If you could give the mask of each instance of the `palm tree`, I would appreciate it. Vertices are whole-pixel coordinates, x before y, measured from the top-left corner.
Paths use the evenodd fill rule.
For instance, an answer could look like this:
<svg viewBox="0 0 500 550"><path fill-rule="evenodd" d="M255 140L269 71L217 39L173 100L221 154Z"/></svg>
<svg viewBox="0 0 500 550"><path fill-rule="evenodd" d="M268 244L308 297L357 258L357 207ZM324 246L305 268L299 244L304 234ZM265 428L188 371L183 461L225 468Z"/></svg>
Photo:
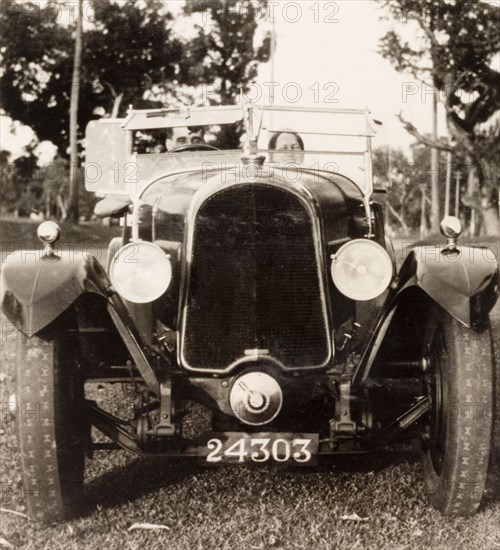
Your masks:
<svg viewBox="0 0 500 550"><path fill-rule="evenodd" d="M70 163L69 192L67 216L69 220L77 223L79 215L78 208L78 198L79 194L78 183L78 156L77 141L78 119L78 112L80 85L80 74L82 50L82 4L83 0L78 0L78 15L76 25L74 59L70 105L70 125L69 129L70 149Z"/></svg>

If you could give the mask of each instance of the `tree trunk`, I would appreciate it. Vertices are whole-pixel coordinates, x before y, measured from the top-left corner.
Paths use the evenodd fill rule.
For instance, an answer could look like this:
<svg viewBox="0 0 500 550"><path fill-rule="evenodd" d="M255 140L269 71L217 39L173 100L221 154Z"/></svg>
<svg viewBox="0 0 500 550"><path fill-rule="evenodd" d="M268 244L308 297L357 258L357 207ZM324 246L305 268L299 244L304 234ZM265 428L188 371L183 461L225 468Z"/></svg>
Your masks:
<svg viewBox="0 0 500 550"><path fill-rule="evenodd" d="M440 225L440 204L439 181L439 175L438 150L435 148L431 148L431 197L430 220L430 228L432 233L438 233ZM434 90L433 97L433 129L432 138L434 142L438 142L437 125L437 90Z"/></svg>
<svg viewBox="0 0 500 550"><path fill-rule="evenodd" d="M496 206L492 205L494 206L482 207L480 211L482 217L483 225L486 234L490 236L494 236L498 237L500 234L500 223Z"/></svg>
<svg viewBox="0 0 500 550"><path fill-rule="evenodd" d="M483 226L486 234L494 236L500 235L500 224L498 206L497 202L498 198L494 191L498 188L498 166L494 160L487 159L484 155L478 155L474 160L478 177L480 193L480 207L479 211L482 217Z"/></svg>
<svg viewBox="0 0 500 550"><path fill-rule="evenodd" d="M66 219L67 217L67 211L64 202L60 193L57 193L56 200L57 205L60 211L60 216L62 220Z"/></svg>
<svg viewBox="0 0 500 550"><path fill-rule="evenodd" d="M78 207L79 190L78 185L78 144L77 140L78 136L78 113L79 97L82 44L82 0L78 0L78 17L76 25L76 29L73 72L70 107L70 127L69 131L70 145L70 161L69 192L67 218L74 223L78 223L79 214Z"/></svg>
<svg viewBox="0 0 500 550"><path fill-rule="evenodd" d="M464 151L472 165L475 175L474 179L470 180L466 194L461 200L464 205L474 209L480 217L480 222L486 234L497 237L500 233L500 222L498 209L495 204L495 191L498 187L498 161L494 155L488 155L479 146L473 131L469 132L456 123L452 115L453 111L451 106L446 103L448 132L456 139L456 151Z"/></svg>
<svg viewBox="0 0 500 550"><path fill-rule="evenodd" d="M402 216L396 211L392 205L390 205L386 200L386 205L390 213L397 221L401 226L404 236L408 236L410 233L408 225L405 222Z"/></svg>
<svg viewBox="0 0 500 550"><path fill-rule="evenodd" d="M476 219L479 223L479 227L482 228L482 233L492 236L496 236L500 235L500 224L497 206L495 199L494 187L491 181L485 179L490 170L495 167L489 165L485 165L489 163L484 158L478 159L471 158L472 166L469 173L469 180L466 195L462 198L462 203L473 210L476 214Z"/></svg>

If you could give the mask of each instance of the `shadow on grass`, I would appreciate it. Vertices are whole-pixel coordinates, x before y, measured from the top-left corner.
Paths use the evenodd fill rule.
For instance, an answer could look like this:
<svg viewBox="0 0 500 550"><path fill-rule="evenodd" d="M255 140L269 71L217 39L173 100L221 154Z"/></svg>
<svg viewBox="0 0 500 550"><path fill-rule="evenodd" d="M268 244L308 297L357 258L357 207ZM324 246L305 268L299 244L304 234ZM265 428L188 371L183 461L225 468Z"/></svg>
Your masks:
<svg viewBox="0 0 500 550"><path fill-rule="evenodd" d="M485 489L485 504L491 503L491 504L500 502L500 453L497 449L492 455L490 462L490 467L487 481Z"/></svg>
<svg viewBox="0 0 500 550"><path fill-rule="evenodd" d="M329 468L333 467L342 472L360 473L379 472L391 467L405 463L418 464L420 457L418 451L397 452L381 451L357 455L341 455L325 458L324 460L329 462Z"/></svg>
<svg viewBox="0 0 500 550"><path fill-rule="evenodd" d="M78 515L83 518L95 512L96 507L112 508L124 504L137 501L153 493L181 485L191 476L211 478L213 473L221 467L205 466L192 457L184 458L168 458L160 457L134 457L128 462L105 472L91 480L86 486L86 503ZM379 451L360 455L321 456L314 467L303 467L270 463L265 465L249 464L242 467L255 473L260 472L266 475L292 477L296 486L308 482L308 478L317 478L318 474L357 474L380 473L391 468L406 464L420 471L420 455L419 451L394 452L383 452ZM486 510L500 502L500 441L496 440L496 447L492 449L490 470L485 490L485 497L481 509ZM237 470L243 466L233 465L224 467Z"/></svg>
<svg viewBox="0 0 500 550"><path fill-rule="evenodd" d="M85 504L78 515L85 516L92 514L96 506L111 508L131 501L135 501L162 488L176 485L181 483L188 477L201 471L195 459L164 458L166 457L140 457L134 458L126 464L115 468L90 481L85 488Z"/></svg>
<svg viewBox="0 0 500 550"><path fill-rule="evenodd" d="M181 484L189 477L195 475L210 476L216 467L203 465L194 458L168 458L160 457L142 457L134 458L126 464L115 468L90 481L86 486L86 503L78 515L83 517L93 514L96 507L112 508L118 505L136 501L150 494L166 488ZM316 466L310 467L270 464L263 465L247 464L243 467L256 471L268 470L270 474L277 469L282 473L290 473L300 483L306 481L308 477L323 473L359 473L380 472L393 466L405 463L416 464L419 459L418 453L377 452L364 455L348 456L325 456L320 458ZM226 467L237 469L242 466L234 465Z"/></svg>

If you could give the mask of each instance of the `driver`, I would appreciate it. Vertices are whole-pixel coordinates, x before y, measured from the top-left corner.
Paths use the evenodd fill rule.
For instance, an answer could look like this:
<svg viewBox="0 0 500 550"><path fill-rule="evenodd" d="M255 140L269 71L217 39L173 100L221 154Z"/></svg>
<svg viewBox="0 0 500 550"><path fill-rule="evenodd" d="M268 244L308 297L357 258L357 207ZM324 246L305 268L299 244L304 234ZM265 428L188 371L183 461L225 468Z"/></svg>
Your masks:
<svg viewBox="0 0 500 550"><path fill-rule="evenodd" d="M193 127L175 127L171 129L171 133L169 137L167 137L166 142L167 151L170 151L176 148L186 145L192 145L205 144L203 127Z"/></svg>

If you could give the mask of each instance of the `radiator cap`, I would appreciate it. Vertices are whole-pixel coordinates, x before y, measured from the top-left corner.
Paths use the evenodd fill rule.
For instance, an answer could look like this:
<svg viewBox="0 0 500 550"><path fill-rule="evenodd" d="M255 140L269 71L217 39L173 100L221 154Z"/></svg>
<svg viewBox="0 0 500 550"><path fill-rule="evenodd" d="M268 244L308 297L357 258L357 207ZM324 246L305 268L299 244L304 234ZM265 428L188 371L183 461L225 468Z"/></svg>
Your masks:
<svg viewBox="0 0 500 550"><path fill-rule="evenodd" d="M247 424L256 426L266 424L272 421L279 413L282 407L283 400L283 396L281 388L276 380L268 374L261 372L247 372L238 377L234 382L230 392L230 405L236 417L243 422Z"/></svg>

